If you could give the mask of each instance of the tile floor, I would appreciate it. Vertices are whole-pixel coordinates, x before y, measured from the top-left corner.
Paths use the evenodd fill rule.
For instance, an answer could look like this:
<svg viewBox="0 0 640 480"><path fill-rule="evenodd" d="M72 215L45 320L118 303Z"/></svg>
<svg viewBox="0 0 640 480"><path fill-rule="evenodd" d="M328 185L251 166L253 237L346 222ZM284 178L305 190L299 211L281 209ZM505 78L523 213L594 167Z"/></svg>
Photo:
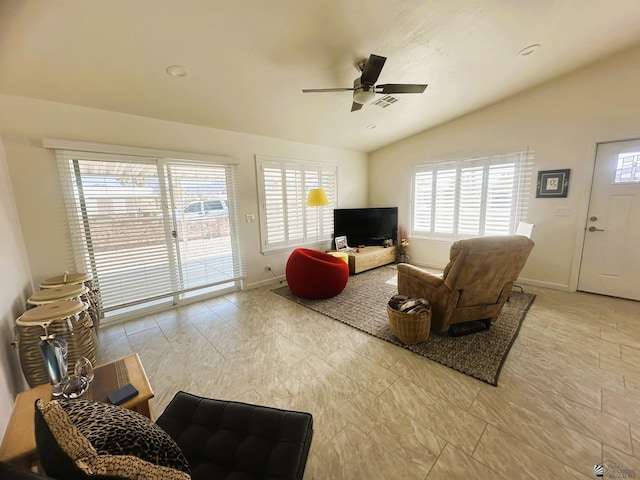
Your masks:
<svg viewBox="0 0 640 480"><path fill-rule="evenodd" d="M304 479L543 479L593 479L593 465L605 462L605 477L639 478L640 470L640 303L593 295L526 287L526 291L538 294L501 373L498 387L493 387L332 320L272 293L269 287L240 292L102 329L99 338L99 361L106 362L138 351L157 396L152 401L152 412L158 416L178 389L201 395L312 412L314 416L315 433Z"/></svg>

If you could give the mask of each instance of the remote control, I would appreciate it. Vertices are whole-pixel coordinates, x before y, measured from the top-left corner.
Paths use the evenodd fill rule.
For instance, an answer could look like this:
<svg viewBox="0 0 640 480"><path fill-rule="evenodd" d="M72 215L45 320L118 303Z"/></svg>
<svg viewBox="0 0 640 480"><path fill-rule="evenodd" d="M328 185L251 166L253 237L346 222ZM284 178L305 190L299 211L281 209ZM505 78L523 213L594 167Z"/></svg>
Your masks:
<svg viewBox="0 0 640 480"><path fill-rule="evenodd" d="M122 387L115 390L107 394L107 398L110 403L115 405L119 405L134 397L139 394L137 390L132 384L128 383Z"/></svg>

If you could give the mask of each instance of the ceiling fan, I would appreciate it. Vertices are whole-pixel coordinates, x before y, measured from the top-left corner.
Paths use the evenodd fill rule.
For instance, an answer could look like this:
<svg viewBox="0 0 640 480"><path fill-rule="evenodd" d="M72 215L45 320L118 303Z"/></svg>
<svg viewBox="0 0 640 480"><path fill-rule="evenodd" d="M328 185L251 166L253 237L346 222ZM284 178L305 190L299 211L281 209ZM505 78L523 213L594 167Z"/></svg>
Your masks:
<svg viewBox="0 0 640 480"><path fill-rule="evenodd" d="M353 91L353 101L351 111L357 111L361 109L364 104L374 99L376 93L385 94L423 93L428 84L390 84L376 85L376 83L386 60L386 57L371 54L368 59L361 60L355 65L360 73L361 71L361 76L354 81L354 87L317 89L303 89L303 93Z"/></svg>

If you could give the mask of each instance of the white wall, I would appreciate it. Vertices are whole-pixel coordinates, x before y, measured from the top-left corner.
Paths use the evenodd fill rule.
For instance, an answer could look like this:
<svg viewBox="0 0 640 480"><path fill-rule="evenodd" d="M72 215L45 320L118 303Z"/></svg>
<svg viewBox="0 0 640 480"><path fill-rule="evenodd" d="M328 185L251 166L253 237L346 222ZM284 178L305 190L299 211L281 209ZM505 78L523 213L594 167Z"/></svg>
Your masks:
<svg viewBox="0 0 640 480"><path fill-rule="evenodd" d="M14 200L3 144L2 137L0 136L0 271L0 341L0 439L5 431L13 404L15 394L27 387L22 375L17 352L11 345L13 338L13 327L15 319L23 313L27 298L32 292L30 273Z"/></svg>
<svg viewBox="0 0 640 480"><path fill-rule="evenodd" d="M255 163L255 154L336 163L339 170L338 205L355 207L366 206L368 167L366 154L350 151L165 121L20 97L0 95L0 133L4 136L6 155L34 283L64 271L69 262L65 255L68 236L61 226L64 212L53 207L62 201L54 153L42 147L42 138L54 138L226 156L234 157L239 165L240 183L240 211L242 220L248 214L255 214L256 222L242 224L245 241L245 256L247 264L247 279L245 283L249 286L272 280L272 275L264 270L266 263L272 264L276 274L284 274L288 251L264 257L260 252L258 209Z"/></svg>
<svg viewBox="0 0 640 480"><path fill-rule="evenodd" d="M481 154L502 153L529 148L535 152L534 175L528 220L536 225L533 237L536 245L521 277L530 283L562 289L575 289L576 285L596 146L598 142L635 138L640 138L640 46L615 57L407 139L375 152L370 157L369 191L377 196L369 202L379 204L399 204L400 224L406 227L409 223L409 196L412 165L441 160L454 159ZM535 199L535 184L538 170L571 168L568 198ZM410 246L410 256L414 263L442 268L447 262L450 243L413 240ZM555 207L571 207L572 213L569 217L554 216Z"/></svg>

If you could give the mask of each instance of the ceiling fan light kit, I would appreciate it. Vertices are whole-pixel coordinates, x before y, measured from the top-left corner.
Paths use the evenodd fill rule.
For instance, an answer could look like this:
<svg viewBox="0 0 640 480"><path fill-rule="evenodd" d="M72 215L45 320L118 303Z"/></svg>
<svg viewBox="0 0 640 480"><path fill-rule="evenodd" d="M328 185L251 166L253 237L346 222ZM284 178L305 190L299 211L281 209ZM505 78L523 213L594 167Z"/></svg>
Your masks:
<svg viewBox="0 0 640 480"><path fill-rule="evenodd" d="M303 93L315 93L345 91L353 91L353 101L351 111L356 111L361 109L364 104L374 100L376 93L381 93L386 95L393 94L423 93L428 84L392 84L376 85L377 80L386 61L386 57L371 54L367 60L363 60L356 63L357 69L361 72L361 76L354 81L354 87L324 88L326 89L303 89Z"/></svg>
<svg viewBox="0 0 640 480"><path fill-rule="evenodd" d="M360 104L364 104L372 101L375 97L375 92L373 87L369 87L361 85L358 78L354 83L358 85L354 88L353 101Z"/></svg>

